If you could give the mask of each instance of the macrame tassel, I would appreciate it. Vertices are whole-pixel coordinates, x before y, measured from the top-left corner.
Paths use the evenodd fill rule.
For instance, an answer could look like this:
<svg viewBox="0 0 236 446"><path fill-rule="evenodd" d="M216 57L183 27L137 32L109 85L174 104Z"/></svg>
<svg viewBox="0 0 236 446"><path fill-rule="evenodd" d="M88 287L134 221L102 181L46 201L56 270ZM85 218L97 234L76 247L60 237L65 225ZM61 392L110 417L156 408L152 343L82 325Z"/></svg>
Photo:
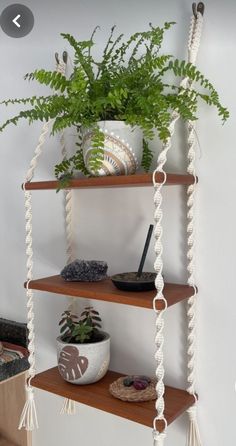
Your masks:
<svg viewBox="0 0 236 446"><path fill-rule="evenodd" d="M166 431L164 431L160 433L158 431L154 430L153 431L153 440L154 438L153 446L164 446L164 442L166 435Z"/></svg>
<svg viewBox="0 0 236 446"><path fill-rule="evenodd" d="M62 408L60 412L60 414L75 415L76 413L75 402L73 400L66 398L65 397Z"/></svg>
<svg viewBox="0 0 236 446"><path fill-rule="evenodd" d="M196 411L196 406L193 406L187 411L189 415L189 429L187 437L187 442L186 446L202 446L202 442L201 442L199 429L197 420Z"/></svg>
<svg viewBox="0 0 236 446"><path fill-rule="evenodd" d="M32 387L30 386L26 386L27 397L20 419L20 421L18 429L22 429L23 428L28 431L33 431L34 429L39 427L38 422L36 410L34 398L34 391Z"/></svg>

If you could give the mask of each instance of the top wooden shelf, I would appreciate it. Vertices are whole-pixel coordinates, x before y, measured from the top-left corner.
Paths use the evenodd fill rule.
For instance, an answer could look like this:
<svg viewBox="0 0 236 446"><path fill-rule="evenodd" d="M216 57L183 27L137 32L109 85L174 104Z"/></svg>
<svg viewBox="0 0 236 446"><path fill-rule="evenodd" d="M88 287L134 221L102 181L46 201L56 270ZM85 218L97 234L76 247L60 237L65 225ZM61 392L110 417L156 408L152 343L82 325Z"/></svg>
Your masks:
<svg viewBox="0 0 236 446"><path fill-rule="evenodd" d="M78 298L83 297L91 299L116 303L140 307L152 309L153 307L153 300L156 294L156 290L140 292L122 291L117 289L109 278L98 282L68 282L58 275L34 280L31 280L28 288L42 291L76 297ZM165 283L164 290L164 296L167 301L168 307L173 305L192 296L194 290L189 285ZM156 304L156 309L161 310L165 308L164 302L159 300ZM26 288L26 283L24 285Z"/></svg>
<svg viewBox="0 0 236 446"><path fill-rule="evenodd" d="M112 176L107 176L84 178L80 178L71 180L69 184L68 189L81 188L93 188L116 187L133 187L150 186L153 184L152 179L152 173L143 173L141 174L128 175ZM194 183L194 176L187 174L179 174L167 173L167 180L165 185L189 185ZM49 190L56 189L60 186L58 181L39 181L37 182L29 182L25 183L25 190ZM163 174L159 173L156 176L156 182L163 182Z"/></svg>

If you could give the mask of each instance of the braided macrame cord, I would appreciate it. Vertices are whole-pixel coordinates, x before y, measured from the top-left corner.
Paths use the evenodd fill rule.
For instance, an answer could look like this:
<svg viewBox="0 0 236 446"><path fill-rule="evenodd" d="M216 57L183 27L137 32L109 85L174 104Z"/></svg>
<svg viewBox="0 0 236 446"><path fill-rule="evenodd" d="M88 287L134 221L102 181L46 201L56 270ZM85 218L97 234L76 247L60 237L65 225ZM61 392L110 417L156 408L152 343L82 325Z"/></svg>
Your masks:
<svg viewBox="0 0 236 446"><path fill-rule="evenodd" d="M72 202L73 204L73 193L72 189L66 189L64 192L64 198L65 220L66 244L67 264L71 263L75 258L75 254L74 250L75 244L74 238L73 223L73 215L72 211L73 207ZM75 401L64 397L64 401L61 409L60 414L74 415L76 412ZM60 142L62 150L62 156L64 160L67 155L64 133L61 134ZM67 300L69 300L69 307L68 309L73 311L75 304L75 299L71 297ZM63 73L65 75L65 68Z"/></svg>
<svg viewBox="0 0 236 446"><path fill-rule="evenodd" d="M24 428L28 431L31 431L38 427L38 421L34 398L34 391L31 382L36 373L35 366L35 341L34 314L34 304L33 300L34 294L32 289L30 289L30 282L33 277L33 259L32 236L32 196L31 191L25 189L25 183L32 181L40 157L42 153L44 144L51 127L53 120L50 120L44 124L40 135L38 144L36 148L27 173L23 186L25 201L26 238L26 252L27 260L26 264L27 270L27 282L26 287L27 309L28 347L29 354L28 359L30 366L28 370L28 376L26 382L26 401L20 418L19 429ZM66 64L62 60L58 60L56 70L65 75ZM62 135L61 139L61 143L64 144L64 138ZM68 215L70 214L69 209L70 203L67 208ZM69 234L67 237L67 242L69 245ZM68 222L68 232L70 227ZM68 221L71 219L68 216ZM70 240L73 239L71 235Z"/></svg>
<svg viewBox="0 0 236 446"><path fill-rule="evenodd" d="M162 148L157 161L157 166L153 174L154 198L154 218L155 226L154 230L155 242L154 248L156 257L154 267L156 274L156 280L155 282L157 293L153 301L153 308L156 314L156 332L155 341L156 347L155 358L157 366L156 371L157 383L156 388L157 396L156 405L157 415L154 419L153 424L153 442L154 446L163 446L166 435L167 425L167 421L164 415L165 406L164 399L164 394L165 390L164 381L163 349L164 339L163 335L164 323L164 313L167 307L167 303L163 295L164 283L162 274L163 266L162 251L163 253L162 236L162 219L163 215L162 208L162 188L166 182L166 174L164 170L168 152L171 148L175 125L180 116L177 112L173 112L169 130L170 135ZM188 308L187 312L188 322L188 362L187 366L188 372L188 384L187 391L197 399L195 392L195 354L196 332L196 296L197 290L195 285L194 272L194 200L196 188L195 161L195 124L190 120L187 124L188 136L188 166L187 170L189 174L193 175L195 179L194 183L187 188L187 218L188 222L187 227L187 245L188 243L187 258L188 284L194 288L194 293L192 297L188 299ZM188 50L188 61L195 64L200 43L203 20L203 16L199 11L197 14L192 16L189 33ZM201 446L201 442L200 437L196 414L196 403L188 410L189 416L189 429L187 439L187 446ZM180 85L184 88L191 88L191 84L188 78L184 78ZM164 301L164 310L156 310L156 301ZM162 424L163 430L159 432L157 428L157 421ZM158 183L156 177L161 174L162 180Z"/></svg>
<svg viewBox="0 0 236 446"><path fill-rule="evenodd" d="M196 366L195 362L196 350L196 301L197 289L195 285L195 224L194 219L196 184L197 186L195 167L195 150L196 138L195 123L191 121L187 122L188 138L188 163L187 170L189 174L193 175L195 180L194 183L187 188L187 245L188 245L187 258L188 284L194 288L194 295L188 299L187 304L188 332L188 348L187 352L188 356L188 362L187 366L188 376L187 375L188 384L187 391L195 397L195 405L188 410L189 418L189 429L187 439L187 446L202 446L197 420L196 407L197 398L195 390L195 384ZM197 55L200 43L203 21L203 17L201 13L197 13L197 19L193 23L192 41L189 47L189 61L194 64L196 63Z"/></svg>
<svg viewBox="0 0 236 446"><path fill-rule="evenodd" d="M75 259L74 250L74 236L73 232L72 209L72 203L73 197L71 188L64 191L65 215L66 242L67 264L71 263ZM75 402L65 397L60 413L63 414L73 415L76 413L75 406ZM64 139L64 134L61 138L62 148L62 153L64 157L66 156L65 145L63 145ZM69 309L73 310L74 304L75 299L69 297Z"/></svg>

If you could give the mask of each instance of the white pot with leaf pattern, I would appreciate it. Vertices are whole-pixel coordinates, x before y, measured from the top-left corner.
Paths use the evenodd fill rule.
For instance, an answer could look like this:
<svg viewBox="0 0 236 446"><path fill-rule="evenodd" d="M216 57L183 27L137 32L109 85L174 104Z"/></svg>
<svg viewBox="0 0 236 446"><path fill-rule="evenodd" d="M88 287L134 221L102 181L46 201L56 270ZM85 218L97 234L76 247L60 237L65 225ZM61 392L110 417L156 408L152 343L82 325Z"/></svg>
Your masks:
<svg viewBox="0 0 236 446"><path fill-rule="evenodd" d="M64 380L74 384L82 385L94 383L103 378L107 372L110 360L110 336L105 332L99 331L100 340L96 342L84 343L69 343L62 341L61 337L57 337L57 352L59 373Z"/></svg>
<svg viewBox="0 0 236 446"><path fill-rule="evenodd" d="M95 138L96 130L91 129L87 129L82 132L82 142L83 154L85 165L90 174L95 176L118 175L126 175L133 174L137 171L141 164L143 149L143 134L141 129L137 127L132 128L123 121L100 121L97 123L100 133L100 137ZM104 147L102 147L102 143L104 140Z"/></svg>

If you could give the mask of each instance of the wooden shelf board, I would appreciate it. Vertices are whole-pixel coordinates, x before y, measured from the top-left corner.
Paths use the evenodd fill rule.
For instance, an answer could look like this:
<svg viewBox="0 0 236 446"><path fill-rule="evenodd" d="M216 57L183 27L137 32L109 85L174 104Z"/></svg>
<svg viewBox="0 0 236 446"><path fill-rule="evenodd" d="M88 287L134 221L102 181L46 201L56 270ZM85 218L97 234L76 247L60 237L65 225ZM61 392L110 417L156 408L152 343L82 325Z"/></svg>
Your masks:
<svg viewBox="0 0 236 446"><path fill-rule="evenodd" d="M29 288L41 291L45 291L53 293L66 295L80 298L83 297L98 300L111 302L152 309L153 307L153 299L156 295L156 291L136 292L127 292L119 290L115 287L110 279L108 279L98 282L68 282L66 281L58 275L53 276L30 281ZM164 295L169 306L177 303L193 295L193 288L187 285L166 283L164 289ZM156 303L156 308L160 310L164 308L164 303L160 301Z"/></svg>
<svg viewBox="0 0 236 446"><path fill-rule="evenodd" d="M74 179L70 181L68 188L82 188L125 187L150 186L152 185L152 173L142 173L140 174L129 175L111 176L107 176L86 178ZM194 183L194 176L187 174L177 174L167 173L167 178L166 185L189 185ZM35 181L31 182L27 182L25 185L25 190L42 190L57 189L59 185L59 181L40 181L36 182ZM156 176L156 181L163 182L163 174L159 173Z"/></svg>
<svg viewBox="0 0 236 446"><path fill-rule="evenodd" d="M32 382L33 386L46 391L56 394L104 411L150 427L153 425L153 420L156 415L155 405L155 401L140 403L134 403L124 402L113 397L109 392L109 384L123 375L109 370L104 378L96 383L89 385L76 385L68 383L61 378L57 367L55 367L36 375ZM165 391L165 415L168 425L171 423L191 406L195 401L194 396L183 390L178 389L166 386ZM162 422L157 422L157 428L159 431L163 430Z"/></svg>

